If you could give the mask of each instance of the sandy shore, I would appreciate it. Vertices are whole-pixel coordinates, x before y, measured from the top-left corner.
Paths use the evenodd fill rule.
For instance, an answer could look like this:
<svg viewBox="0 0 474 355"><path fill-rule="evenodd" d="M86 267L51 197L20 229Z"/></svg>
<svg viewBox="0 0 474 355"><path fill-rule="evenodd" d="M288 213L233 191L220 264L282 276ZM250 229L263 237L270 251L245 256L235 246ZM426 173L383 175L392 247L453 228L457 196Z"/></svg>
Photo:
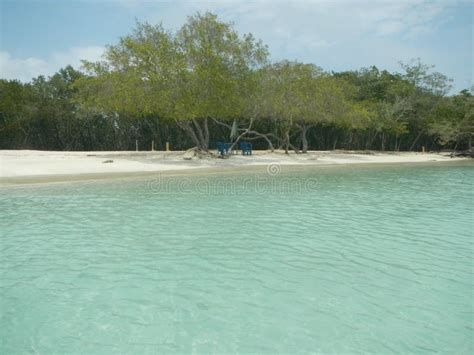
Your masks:
<svg viewBox="0 0 474 355"><path fill-rule="evenodd" d="M311 166L357 164L423 163L430 162L451 162L465 158L450 158L448 154L404 152L395 153L334 151L312 151L305 154L285 154L281 151L272 152L266 151L257 151L251 156L234 155L227 159L220 159L214 158L183 160L183 151L161 152L133 152L127 151L105 152L65 152L18 150L2 150L0 154L0 184L47 182L54 181L81 180L95 178L130 176L160 172L177 172L192 171L196 169L210 169L215 170L240 167L263 166L274 164L289 166Z"/></svg>

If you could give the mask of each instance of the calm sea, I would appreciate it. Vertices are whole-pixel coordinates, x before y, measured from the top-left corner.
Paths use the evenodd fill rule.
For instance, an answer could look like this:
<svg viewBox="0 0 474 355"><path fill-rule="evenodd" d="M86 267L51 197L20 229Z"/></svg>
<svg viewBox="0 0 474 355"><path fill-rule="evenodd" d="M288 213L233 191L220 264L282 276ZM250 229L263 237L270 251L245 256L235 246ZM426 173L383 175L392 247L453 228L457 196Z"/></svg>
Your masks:
<svg viewBox="0 0 474 355"><path fill-rule="evenodd" d="M258 171L175 177L150 177L138 179L8 187L0 189L0 354L29 353L59 354L164 353L422 353L434 351L459 354L472 354L474 350L473 199L474 163L292 169L276 165Z"/></svg>

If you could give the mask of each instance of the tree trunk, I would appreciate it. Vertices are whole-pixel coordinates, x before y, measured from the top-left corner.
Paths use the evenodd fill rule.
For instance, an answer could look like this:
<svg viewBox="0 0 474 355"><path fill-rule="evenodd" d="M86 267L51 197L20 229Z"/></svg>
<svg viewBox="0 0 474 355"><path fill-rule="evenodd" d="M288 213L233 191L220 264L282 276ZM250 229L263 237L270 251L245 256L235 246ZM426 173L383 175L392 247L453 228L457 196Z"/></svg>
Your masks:
<svg viewBox="0 0 474 355"><path fill-rule="evenodd" d="M264 134L257 131L251 129L253 124L254 118L251 118L248 128L244 129L237 129L244 132L244 135L240 135L234 143L235 144L245 135L255 135L255 137L245 137L246 140L255 140L261 138L265 139L268 144L268 149L272 152L274 152L274 147L271 141L268 137L272 137L280 141L281 143L281 140L273 134L272 133ZM212 117L210 117L214 122L220 126L221 126L228 128L231 132L233 128L233 127Z"/></svg>
<svg viewBox="0 0 474 355"><path fill-rule="evenodd" d="M289 130L285 131L284 138L284 144L285 154L289 154L289 152L290 138L289 131L287 131Z"/></svg>
<svg viewBox="0 0 474 355"><path fill-rule="evenodd" d="M253 124L254 118L252 117L249 123L249 124L248 128L243 131L243 133L241 133L231 145L227 153L227 154L231 154L232 151L237 144L243 136L244 137L251 129Z"/></svg>
<svg viewBox="0 0 474 355"><path fill-rule="evenodd" d="M422 135L422 131L420 131L412 143L409 149L409 151L413 151L414 148L417 142L421 136Z"/></svg>
<svg viewBox="0 0 474 355"><path fill-rule="evenodd" d="M208 125L208 120L207 116L204 120L204 136L206 147L206 151L209 147L209 141L210 137Z"/></svg>
<svg viewBox="0 0 474 355"><path fill-rule="evenodd" d="M368 147L368 149L371 149L372 148L375 141L378 135L378 133L376 130L372 138L369 142Z"/></svg>
<svg viewBox="0 0 474 355"><path fill-rule="evenodd" d="M190 137L193 143L194 143L198 150L204 151L208 151L209 147L209 132L207 118L203 122L203 126L201 127L200 123L195 119L183 121L176 120L177 125Z"/></svg>
<svg viewBox="0 0 474 355"><path fill-rule="evenodd" d="M352 129L349 134L348 144L348 148L351 149L352 149L353 133Z"/></svg>
<svg viewBox="0 0 474 355"><path fill-rule="evenodd" d="M302 151L303 153L307 153L308 149L308 143L307 136L308 126L306 125L302 125L301 137L302 145Z"/></svg>
<svg viewBox="0 0 474 355"><path fill-rule="evenodd" d="M193 143L200 150L204 149L203 148L201 144L201 142L192 127L189 121L179 121L177 120L176 122L179 127L190 137Z"/></svg>
<svg viewBox="0 0 474 355"><path fill-rule="evenodd" d="M255 135L255 137L245 137L246 140L254 140L262 138L266 141L268 145L268 149L272 151L270 152L274 152L274 147L270 139L269 139L267 134L263 134L256 131L250 130L246 133Z"/></svg>
<svg viewBox="0 0 474 355"><path fill-rule="evenodd" d="M206 151L208 150L209 142L209 134L206 135L205 130L203 131L202 127L200 126L199 122L194 119L192 121L194 125L197 136L199 140L199 144L198 148L201 150ZM207 128L207 120L205 120L204 123L205 128Z"/></svg>
<svg viewBox="0 0 474 355"><path fill-rule="evenodd" d="M402 138L401 136L398 142L398 146L396 150L399 151L400 151L400 147L402 142Z"/></svg>

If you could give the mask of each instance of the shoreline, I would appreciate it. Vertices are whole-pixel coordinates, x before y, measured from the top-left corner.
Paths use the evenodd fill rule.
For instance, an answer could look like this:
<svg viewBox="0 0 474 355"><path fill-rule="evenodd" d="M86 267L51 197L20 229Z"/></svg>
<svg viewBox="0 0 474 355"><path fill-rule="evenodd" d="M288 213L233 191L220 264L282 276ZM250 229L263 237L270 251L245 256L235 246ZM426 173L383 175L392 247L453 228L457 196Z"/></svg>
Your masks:
<svg viewBox="0 0 474 355"><path fill-rule="evenodd" d="M459 157L450 158L448 153L390 152L371 151L367 152L339 151L311 151L305 154L285 154L281 151L254 151L252 156L233 155L226 159L209 158L185 160L183 157L184 151L156 151L152 152L138 151L70 152L22 150L2 150L0 154L0 186L12 186L17 185L116 179L124 179L154 176L161 174L168 176L217 174L227 172L264 170L271 165L280 165L286 171L303 167L329 167L394 165L438 163L467 161L471 159Z"/></svg>

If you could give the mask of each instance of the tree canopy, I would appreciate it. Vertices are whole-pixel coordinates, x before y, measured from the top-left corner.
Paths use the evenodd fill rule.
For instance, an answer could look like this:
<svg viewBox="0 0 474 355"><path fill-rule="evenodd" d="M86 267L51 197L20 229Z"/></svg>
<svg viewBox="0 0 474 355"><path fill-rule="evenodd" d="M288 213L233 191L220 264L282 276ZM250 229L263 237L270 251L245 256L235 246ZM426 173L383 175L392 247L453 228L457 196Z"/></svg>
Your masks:
<svg viewBox="0 0 474 355"><path fill-rule="evenodd" d="M176 150L194 146L202 150L213 148L215 142L231 139L234 143L239 139L252 140L257 148L281 148L287 151L305 152L309 149L350 149L417 150L424 146L429 149L470 149L474 130L474 100L471 89L450 97L451 80L418 59L407 63L400 63L401 72L388 72L374 66L353 71L328 72L314 64L286 60L270 62L268 48L251 34L240 35L230 23L222 22L212 12L190 16L178 31L169 31L160 24L137 23L133 31L108 48L99 62L84 62L81 72L69 66L48 78L41 76L28 83L0 79L0 148L20 148L74 150L131 149L139 139L142 149L149 148L152 140L160 150L168 140Z"/></svg>

